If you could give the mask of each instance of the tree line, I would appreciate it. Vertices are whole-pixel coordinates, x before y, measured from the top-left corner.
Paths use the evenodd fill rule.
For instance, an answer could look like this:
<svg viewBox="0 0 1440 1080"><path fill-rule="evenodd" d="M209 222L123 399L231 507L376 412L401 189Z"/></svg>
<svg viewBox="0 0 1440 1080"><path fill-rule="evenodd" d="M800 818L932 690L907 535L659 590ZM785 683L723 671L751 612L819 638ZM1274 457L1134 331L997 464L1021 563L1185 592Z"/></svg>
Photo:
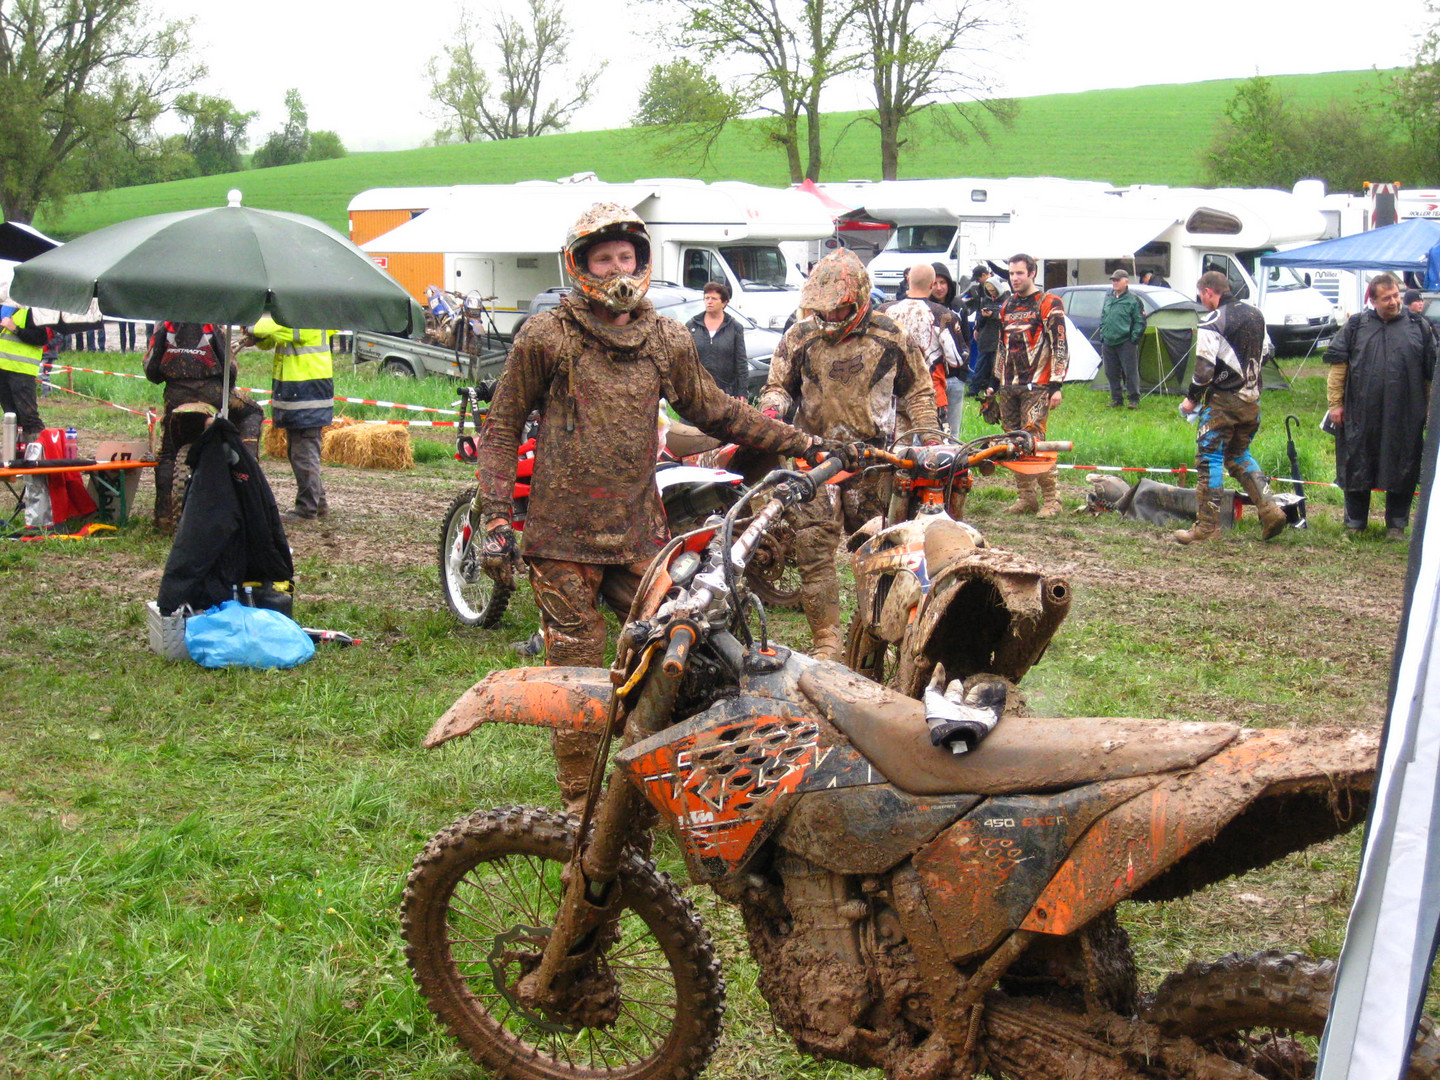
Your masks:
<svg viewBox="0 0 1440 1080"><path fill-rule="evenodd" d="M247 132L258 113L243 111L227 98L202 94L193 89L206 73L191 40L193 20L157 21L140 0L4 0L0 5L0 129L0 210L6 220L30 222L42 202L58 202L73 193L242 170ZM287 123L262 142L249 164L260 167L342 156L346 151L336 132L309 130L306 111L297 90L286 94ZM169 116L183 130L168 135L160 130L161 118Z"/></svg>

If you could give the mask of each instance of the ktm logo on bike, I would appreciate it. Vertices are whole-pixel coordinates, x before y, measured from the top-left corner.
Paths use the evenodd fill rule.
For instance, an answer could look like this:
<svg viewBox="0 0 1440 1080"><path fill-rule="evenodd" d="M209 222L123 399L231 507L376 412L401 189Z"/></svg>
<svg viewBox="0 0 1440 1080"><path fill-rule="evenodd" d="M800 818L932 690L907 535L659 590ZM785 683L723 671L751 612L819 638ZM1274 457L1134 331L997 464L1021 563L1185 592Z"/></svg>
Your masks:
<svg viewBox="0 0 1440 1080"><path fill-rule="evenodd" d="M864 362L859 356L846 359L835 358L830 367L829 372L830 377L842 383L848 383L863 370Z"/></svg>

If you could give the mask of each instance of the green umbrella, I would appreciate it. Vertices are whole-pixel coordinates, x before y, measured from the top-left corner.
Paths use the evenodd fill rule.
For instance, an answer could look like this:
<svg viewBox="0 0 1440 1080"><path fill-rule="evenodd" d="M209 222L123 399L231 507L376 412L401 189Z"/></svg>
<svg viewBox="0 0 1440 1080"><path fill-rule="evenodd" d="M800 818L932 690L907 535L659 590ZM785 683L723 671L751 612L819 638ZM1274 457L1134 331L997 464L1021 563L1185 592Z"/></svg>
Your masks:
<svg viewBox="0 0 1440 1080"><path fill-rule="evenodd" d="M423 311L396 282L344 236L320 222L302 215L239 206L239 192L230 192L230 206L137 218L100 229L17 266L10 293L18 302L69 311L85 311L94 298L103 313L121 318L250 325L265 313L284 326L315 329L356 329L408 335L424 326Z"/></svg>

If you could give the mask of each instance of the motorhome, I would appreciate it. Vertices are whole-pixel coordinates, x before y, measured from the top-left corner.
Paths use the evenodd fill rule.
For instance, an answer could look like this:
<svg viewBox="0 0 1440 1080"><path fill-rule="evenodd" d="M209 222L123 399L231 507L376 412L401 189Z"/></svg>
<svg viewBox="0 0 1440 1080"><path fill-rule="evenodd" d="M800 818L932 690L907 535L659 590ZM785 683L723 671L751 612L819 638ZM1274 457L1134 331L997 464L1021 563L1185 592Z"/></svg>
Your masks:
<svg viewBox="0 0 1440 1080"><path fill-rule="evenodd" d="M1396 184L1381 183L1367 184L1363 193L1327 193L1324 181L1317 179L1303 179L1294 186L1294 195L1319 212L1324 222L1323 240L1338 239L1413 218L1440 218L1440 189L1406 189ZM1363 309L1365 304L1364 294L1369 280L1376 271L1359 273L1333 268L1319 268L1305 272L1316 287L1336 305L1342 321Z"/></svg>
<svg viewBox="0 0 1440 1080"><path fill-rule="evenodd" d="M564 282L560 256L568 228L586 207L604 200L632 208L645 221L652 240L652 275L691 288L702 288L709 280L726 282L732 291L731 305L765 327L781 328L797 306L801 272L778 247L782 241L809 240L834 234L834 219L813 197L794 191L733 182L710 184L686 179L643 179L627 184L604 183L587 174L558 182L535 181L506 185L463 185L445 189L420 213L359 245L384 268L404 267L397 279L416 297L431 283L463 295L476 294L485 299L500 334L514 332L533 296ZM403 189L391 189L382 201L365 192L352 203L351 233L365 229L379 202L404 202Z"/></svg>
<svg viewBox="0 0 1440 1080"><path fill-rule="evenodd" d="M1046 289L1105 282L1117 267L1137 276L1149 269L1183 291L1192 292L1196 278L1209 269L1225 273L1236 295L1258 304L1277 348L1295 350L1323 346L1337 327L1333 305L1293 273L1276 268L1255 279L1258 255L1284 244L1315 240L1325 227L1318 213L1288 192L1182 189L1146 185L1120 189L1102 183L1043 178L965 179L823 186L829 196L857 207L851 212L897 225L888 246L870 263L872 278L883 290L896 291L907 268L918 262L944 262L962 283L977 262L987 261L1001 268L1012 253L1029 252L1040 264L1038 279Z"/></svg>

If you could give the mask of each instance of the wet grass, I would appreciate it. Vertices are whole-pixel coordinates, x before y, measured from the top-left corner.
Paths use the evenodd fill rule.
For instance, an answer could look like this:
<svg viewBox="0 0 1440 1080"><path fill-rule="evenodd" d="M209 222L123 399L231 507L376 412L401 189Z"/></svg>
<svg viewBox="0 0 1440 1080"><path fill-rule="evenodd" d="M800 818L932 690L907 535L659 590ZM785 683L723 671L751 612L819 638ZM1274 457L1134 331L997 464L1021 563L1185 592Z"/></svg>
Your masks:
<svg viewBox="0 0 1440 1080"><path fill-rule="evenodd" d="M496 631L462 631L441 609L434 567L421 560L364 561L355 554L362 542L428 551L437 521L399 514L374 536L335 527L334 543L305 546L298 565L305 622L360 631L361 647L325 650L295 672L208 671L162 661L146 649L142 601L153 595L168 545L140 521L103 542L0 545L0 774L0 1077L451 1078L476 1075L415 994L400 951L397 913L406 870L430 834L477 806L554 800L548 740L532 729L495 727L430 753L418 748L424 732L462 690L489 670L518 662L505 643L528 635L537 617L523 589ZM1010 497L1003 475L978 482L969 515L995 545L1029 554L1071 578L1077 593L1070 617L1024 685L1037 714L1224 719L1252 725L1378 724L1403 585L1404 545L1342 537L1332 492L1315 488L1312 529L1262 547L1248 518L1222 543L1198 552L1177 548L1154 526L1071 514L1049 523L1000 515ZM1192 959L1273 946L1332 956L1338 951L1358 856L1358 833L1184 900L1124 910L1147 985ZM850 1078L872 1074L799 1056L770 1021L735 912L700 889L691 892L723 955L730 986L727 1034L708 1075L724 1080ZM1078 443L1072 462L1161 467L1185 461L1193 429L1174 418L1174 401L1147 401L1139 413L1104 410L1104 393L1075 387L1050 432ZM1324 480L1328 451L1317 431L1320 380L1302 377L1293 391L1267 394L1257 453L1268 462L1285 443L1275 416L1302 415L1302 456ZM143 420L55 395L41 405L48 422L97 433L143 434ZM463 483L464 470L443 458L449 434L416 429L438 454L409 477L374 476L376 490L430 480ZM446 386L434 381L356 395L444 404ZM141 405L158 397L149 384L120 380L90 388ZM803 619L775 612L775 636L804 645ZM1064 473L1067 510L1083 500L1083 473ZM662 840L661 859L680 874L673 846Z"/></svg>

